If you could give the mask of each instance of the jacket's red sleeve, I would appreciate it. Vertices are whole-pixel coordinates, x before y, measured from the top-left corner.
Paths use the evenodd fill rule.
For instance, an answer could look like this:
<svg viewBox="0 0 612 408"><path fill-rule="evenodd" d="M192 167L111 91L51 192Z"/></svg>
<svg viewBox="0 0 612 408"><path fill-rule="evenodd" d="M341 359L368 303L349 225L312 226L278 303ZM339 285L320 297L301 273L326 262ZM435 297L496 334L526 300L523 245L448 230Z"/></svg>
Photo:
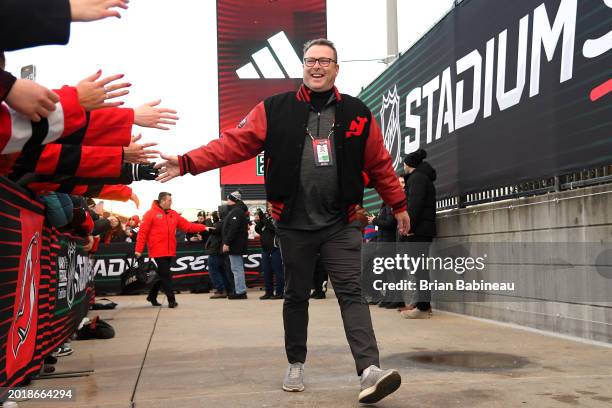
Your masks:
<svg viewBox="0 0 612 408"><path fill-rule="evenodd" d="M31 122L29 118L11 109L5 104L0 105L0 154L16 153L22 151L27 142L31 140L34 134L41 139L35 141L37 145L43 145L71 135L85 125L86 118L84 109L80 106L76 89L72 87L64 87L54 91L61 98L56 106L56 110L50 113L49 117L38 123Z"/></svg>
<svg viewBox="0 0 612 408"><path fill-rule="evenodd" d="M364 155L364 169L370 180L370 184L373 185L385 203L390 206L395 214L406 211L407 207L405 194L398 180L392 165L392 160L387 150L384 145L382 133L374 115L370 115L371 117L370 132L366 144Z"/></svg>
<svg viewBox="0 0 612 408"><path fill-rule="evenodd" d="M254 157L263 150L267 129L267 121L264 103L260 102L236 128L229 129L222 132L220 138L212 141L206 145L193 150L179 157L179 163L181 175L188 173L197 174L217 168L241 162Z"/></svg>
<svg viewBox="0 0 612 408"><path fill-rule="evenodd" d="M114 201L120 201L127 202L131 197L133 190L129 186L123 185L103 185L98 194L93 196L91 195L87 196L87 197L103 199Z"/></svg>
<svg viewBox="0 0 612 408"><path fill-rule="evenodd" d="M74 185L74 183L40 182L30 182L26 187L37 194L42 194L50 192L58 192L80 196L117 201L128 201L132 194L132 190L130 187L123 185Z"/></svg>
<svg viewBox="0 0 612 408"><path fill-rule="evenodd" d="M133 109L125 108L106 108L92 111L90 115L90 120L82 142L83 145L94 146L128 146L131 141L131 133L134 122L134 113Z"/></svg>
<svg viewBox="0 0 612 408"><path fill-rule="evenodd" d="M140 225L140 229L137 236L137 240L135 248L135 252L142 253L146 244L147 243L152 221L154 216L153 211L148 211L144 216L141 224Z"/></svg>
<svg viewBox="0 0 612 408"><path fill-rule="evenodd" d="M198 224L192 223L187 220L184 217L180 216L178 217L177 228L180 230L184 232L193 234L205 231L207 229L206 225L202 224Z"/></svg>
<svg viewBox="0 0 612 408"><path fill-rule="evenodd" d="M13 168L13 174L20 175L31 173L39 175L63 175L90 178L120 177L121 173L123 152L122 147L111 147L68 145L56 144L54 143L30 149L22 153Z"/></svg>

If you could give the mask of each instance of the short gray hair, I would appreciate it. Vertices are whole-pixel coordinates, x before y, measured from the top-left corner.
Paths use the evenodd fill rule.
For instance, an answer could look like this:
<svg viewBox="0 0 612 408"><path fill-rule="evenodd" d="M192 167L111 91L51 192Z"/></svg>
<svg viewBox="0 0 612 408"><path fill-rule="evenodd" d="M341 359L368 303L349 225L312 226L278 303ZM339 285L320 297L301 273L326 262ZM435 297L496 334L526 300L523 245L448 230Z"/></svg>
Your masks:
<svg viewBox="0 0 612 408"><path fill-rule="evenodd" d="M305 55L308 49L315 45L319 45L326 46L330 48L334 51L334 59L338 62L337 51L333 42L327 39L321 38L317 38L319 39L315 39L308 41L304 44L303 53Z"/></svg>

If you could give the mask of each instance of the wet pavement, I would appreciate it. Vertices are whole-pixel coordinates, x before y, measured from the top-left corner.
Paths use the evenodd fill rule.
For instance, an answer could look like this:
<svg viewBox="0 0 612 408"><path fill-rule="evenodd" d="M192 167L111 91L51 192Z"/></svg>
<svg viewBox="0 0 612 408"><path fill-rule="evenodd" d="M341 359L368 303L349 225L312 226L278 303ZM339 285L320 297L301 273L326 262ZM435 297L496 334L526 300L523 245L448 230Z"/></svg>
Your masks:
<svg viewBox="0 0 612 408"><path fill-rule="evenodd" d="M280 388L286 367L283 343L282 300L258 300L261 291L250 291L248 300L211 300L207 294L178 294L178 309L152 308L143 297L113 297L119 306L116 310L91 312L109 319L117 334L113 340L72 341L74 355L60 358L56 368L58 373L92 370L96 372L80 377L37 380L29 388L73 388L73 401L19 401L19 407L168 407L172 408L207 407L356 407L359 382L343 331L338 305L332 293L324 300L311 300L308 358L305 369L305 391L301 393L285 393ZM397 392L375 406L384 407L612 407L612 348L554 337L456 315L437 312L428 320L403 320L396 311L371 306L371 311L379 345L383 368L396 367L402 375L403 384Z"/></svg>

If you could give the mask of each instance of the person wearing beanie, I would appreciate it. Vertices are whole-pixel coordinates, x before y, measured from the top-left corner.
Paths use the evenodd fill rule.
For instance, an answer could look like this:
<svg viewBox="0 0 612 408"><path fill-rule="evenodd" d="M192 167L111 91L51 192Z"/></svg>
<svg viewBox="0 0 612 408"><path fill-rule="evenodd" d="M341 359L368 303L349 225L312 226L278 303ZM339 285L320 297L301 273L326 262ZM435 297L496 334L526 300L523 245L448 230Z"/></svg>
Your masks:
<svg viewBox="0 0 612 408"><path fill-rule="evenodd" d="M244 270L243 255L247 254L248 244L248 226L249 220L248 209L245 204L241 201L242 196L240 191L234 191L227 196L227 203L229 207L229 213L223 220L221 237L223 243L222 252L228 255L230 263L231 270L234 277L235 293L228 295L228 299L234 300L243 299L247 299L247 292L245 275Z"/></svg>
<svg viewBox="0 0 612 408"><path fill-rule="evenodd" d="M410 250L427 257L431 243L436 234L435 216L436 212L436 193L434 182L437 177L436 171L429 163L423 160L427 157L427 151L420 149L404 157L405 183L405 190L407 201L408 211L411 221L410 236L401 237L399 241L411 243ZM413 294L409 305L400 309L402 317L409 319L428 318L432 315L430 303L431 295L430 291L422 291L416 290ZM420 267L414 274L416 282L423 280L429 281L429 270Z"/></svg>
<svg viewBox="0 0 612 408"><path fill-rule="evenodd" d="M410 224L404 194L396 178L392 160L384 144L383 135L375 117L363 101L338 91L334 84L339 71L337 51L332 41L320 38L306 42L303 55L303 82L298 90L274 95L257 104L236 128L222 130L222 136L205 145L179 156L162 154L158 181L165 182L188 173L193 175L250 159L264 151L264 170L266 200L271 203L273 217L276 221L285 275L283 318L288 365L282 387L285 392L304 392L304 364L306 360L310 292L318 254L327 267L341 311L344 329L360 380L359 403L376 403L398 389L402 383L398 370L380 368L380 357L368 304L362 293L361 272L361 236L358 208L363 202L365 185L371 185L392 208L401 235L407 235Z"/></svg>

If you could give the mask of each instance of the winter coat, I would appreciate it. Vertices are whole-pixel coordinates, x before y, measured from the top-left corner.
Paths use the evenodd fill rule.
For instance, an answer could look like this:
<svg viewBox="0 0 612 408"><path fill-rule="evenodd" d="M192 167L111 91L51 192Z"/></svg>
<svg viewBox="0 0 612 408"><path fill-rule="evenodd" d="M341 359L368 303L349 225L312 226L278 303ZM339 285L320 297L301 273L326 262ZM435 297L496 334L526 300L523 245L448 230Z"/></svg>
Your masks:
<svg viewBox="0 0 612 408"><path fill-rule="evenodd" d="M212 224L211 229L208 230L209 234L208 240L206 241L205 246L206 253L209 255L218 255L222 254L222 245L223 245L221 236L222 232L222 221L218 221Z"/></svg>
<svg viewBox="0 0 612 408"><path fill-rule="evenodd" d="M374 225L378 226L378 233L377 242L395 242L397 233L397 220L396 220L391 207L385 205L381 209L378 215L373 222Z"/></svg>
<svg viewBox="0 0 612 408"><path fill-rule="evenodd" d="M275 246L276 227L275 227L273 219L271 217L264 215L264 218L256 222L255 230L260 236L262 249L265 251L270 251L274 250Z"/></svg>
<svg viewBox="0 0 612 408"><path fill-rule="evenodd" d="M239 201L234 205L230 207L229 212L223 221L222 230L222 243L230 247L229 255L243 255L247 253L248 245L248 209L243 202Z"/></svg>
<svg viewBox="0 0 612 408"><path fill-rule="evenodd" d="M436 225L435 221L436 207L436 192L434 182L437 176L436 172L428 162L421 162L411 174L405 176L405 189L411 226L410 232L418 237L433 238L436 234Z"/></svg>
<svg viewBox="0 0 612 408"><path fill-rule="evenodd" d="M152 205L150 210L145 214L138 234L135 252L142 253L146 244L148 251L149 257L155 258L160 257L172 257L176 255L176 229L186 232L195 233L204 231L207 227L201 224L193 224L181 216L174 210L163 210L156 199Z"/></svg>

